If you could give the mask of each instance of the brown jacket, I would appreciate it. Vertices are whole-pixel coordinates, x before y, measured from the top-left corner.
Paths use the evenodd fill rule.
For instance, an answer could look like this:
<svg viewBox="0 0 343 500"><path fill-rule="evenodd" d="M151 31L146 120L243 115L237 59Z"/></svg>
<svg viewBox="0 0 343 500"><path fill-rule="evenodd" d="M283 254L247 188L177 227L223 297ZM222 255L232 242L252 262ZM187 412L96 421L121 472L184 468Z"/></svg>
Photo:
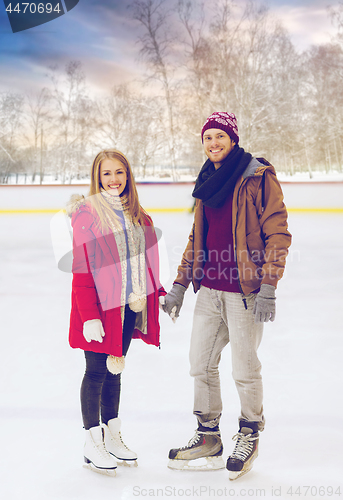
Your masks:
<svg viewBox="0 0 343 500"><path fill-rule="evenodd" d="M283 201L283 194L274 169L266 160L253 158L237 183L234 190L232 210L232 222L235 257L238 270L240 287L243 295L247 295L259 288L262 283L270 284L276 287L278 281L283 275L286 258L291 241L291 235L287 228L287 211ZM195 294L199 289L203 275L203 268L206 261L206 231L204 225L204 208L201 200L197 200L195 210L194 221L187 246L184 252L175 282L179 283L187 287L192 282Z"/></svg>

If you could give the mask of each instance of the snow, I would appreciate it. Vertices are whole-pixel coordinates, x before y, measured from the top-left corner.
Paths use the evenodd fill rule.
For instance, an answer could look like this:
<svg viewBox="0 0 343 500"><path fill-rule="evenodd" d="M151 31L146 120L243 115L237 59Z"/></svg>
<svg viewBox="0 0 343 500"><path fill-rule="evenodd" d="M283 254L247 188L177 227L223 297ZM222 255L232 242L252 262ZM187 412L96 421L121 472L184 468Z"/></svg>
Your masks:
<svg viewBox="0 0 343 500"><path fill-rule="evenodd" d="M277 171L277 176L281 182L343 182L343 167L339 167L341 170L320 171L316 170L310 172L305 170L301 172L295 172L291 175L281 171ZM173 182L173 176L171 172L157 167L155 174L148 173L144 176L135 175L135 179L136 183L168 183ZM8 185L40 185L40 176L36 175L34 182L32 182L32 177L24 174L11 174L8 179ZM177 182L195 182L196 176L180 170L177 174ZM42 185L61 185L61 179L51 174L46 174L43 179ZM79 179L66 179L66 185L76 185L89 184L90 178L86 176Z"/></svg>
<svg viewBox="0 0 343 500"><path fill-rule="evenodd" d="M260 454L251 473L231 483L226 470L211 472L177 472L167 468L169 448L185 445L193 435L196 425L192 412L193 382L189 375L188 352L195 296L190 288L187 292L181 314L175 325L166 315L161 314L161 350L137 340L131 344L124 373L120 415L124 440L139 455L139 467L118 467L115 479L95 474L82 467L84 432L80 415L79 391L84 369L83 353L68 346L71 275L58 270L50 237L51 214L1 214L0 278L2 339L0 436L1 448L0 498L12 500L90 500L96 498L123 500L138 498L200 498L204 499L249 497L270 499L339 498L337 487L343 493L342 476L343 416L342 393L342 306L343 250L342 213L291 213L289 219L293 240L285 277L281 280L277 294L277 318L273 324L267 324L259 353L263 368L266 427L260 438ZM166 287L169 288L192 224L192 215L186 212L176 213L155 212L153 218L156 226L162 230L169 258ZM232 436L236 433L239 403L231 375L230 346L222 353L221 374L224 409L221 424L225 459L233 448ZM329 206L332 200L328 194L325 203Z"/></svg>

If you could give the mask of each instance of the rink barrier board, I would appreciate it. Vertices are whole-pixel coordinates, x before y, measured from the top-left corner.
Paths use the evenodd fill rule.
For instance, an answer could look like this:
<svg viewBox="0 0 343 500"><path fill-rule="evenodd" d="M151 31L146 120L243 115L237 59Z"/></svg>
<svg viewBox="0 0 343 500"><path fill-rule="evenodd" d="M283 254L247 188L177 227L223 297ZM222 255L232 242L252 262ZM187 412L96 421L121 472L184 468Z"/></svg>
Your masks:
<svg viewBox="0 0 343 500"><path fill-rule="evenodd" d="M63 209L0 209L0 215L31 214L55 214L61 210L66 211ZM305 213L343 213L343 207L333 208L324 207L322 208L296 208L290 207L286 209L288 212ZM146 212L157 213L180 213L187 212L191 213L191 208L146 208Z"/></svg>
<svg viewBox="0 0 343 500"><path fill-rule="evenodd" d="M0 214L54 214L64 209L66 200L71 193L78 191L85 196L90 184L13 184L9 185L0 185ZM289 212L302 213L343 213L342 201L343 195L343 181L290 182L286 181L279 182L284 186L286 206ZM149 213L178 213L191 212L194 200L191 195L192 187L194 183L189 181L177 182L167 182L163 181L153 182L137 182L142 204ZM22 193L27 187L33 195L30 199L22 201ZM323 199L323 186L329 188L329 192L324 188L325 198ZM153 192L154 201L149 208ZM176 198L174 189L179 187ZM63 201L61 197L61 191L63 195ZM305 191L301 188L307 187ZM57 195L57 199L52 198ZM156 192L153 187L157 188Z"/></svg>

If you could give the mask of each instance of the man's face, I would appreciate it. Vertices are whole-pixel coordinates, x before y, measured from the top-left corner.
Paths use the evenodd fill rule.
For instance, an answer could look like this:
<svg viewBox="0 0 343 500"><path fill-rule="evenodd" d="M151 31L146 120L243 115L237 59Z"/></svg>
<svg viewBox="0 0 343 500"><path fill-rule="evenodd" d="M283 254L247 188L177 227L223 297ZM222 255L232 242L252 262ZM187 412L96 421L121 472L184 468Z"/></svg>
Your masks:
<svg viewBox="0 0 343 500"><path fill-rule="evenodd" d="M236 144L226 132L220 129L213 128L205 131L203 136L203 140L204 150L206 154L217 170L221 166L224 161Z"/></svg>

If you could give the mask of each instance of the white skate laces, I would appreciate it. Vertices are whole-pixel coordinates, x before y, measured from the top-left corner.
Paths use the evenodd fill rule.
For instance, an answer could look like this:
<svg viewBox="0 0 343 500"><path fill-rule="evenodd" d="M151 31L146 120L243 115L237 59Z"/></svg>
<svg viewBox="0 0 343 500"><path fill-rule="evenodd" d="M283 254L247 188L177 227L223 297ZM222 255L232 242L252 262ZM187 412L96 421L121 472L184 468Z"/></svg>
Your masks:
<svg viewBox="0 0 343 500"><path fill-rule="evenodd" d="M110 438L116 445L119 448L129 451L131 451L128 447L124 442L120 431L117 431L119 432L115 435L114 436L111 432L110 434Z"/></svg>
<svg viewBox="0 0 343 500"><path fill-rule="evenodd" d="M95 449L100 458L107 460L109 455L107 450L103 441L102 441L98 443L96 442L94 442Z"/></svg>
<svg viewBox="0 0 343 500"><path fill-rule="evenodd" d="M187 445L187 446L184 447L184 449L190 448L191 447L198 443L201 437L200 432L198 431L196 431L194 435L189 441Z"/></svg>
<svg viewBox="0 0 343 500"><path fill-rule="evenodd" d="M197 429L194 436L191 438L187 445L181 449L187 449L192 447L198 443L201 438L201 435L214 435L219 436L219 432L213 431L202 431L198 429Z"/></svg>
<svg viewBox="0 0 343 500"><path fill-rule="evenodd" d="M240 460L245 462L246 460L252 452L254 443L255 440L259 439L258 433L255 437L251 434L246 435L239 432L231 439L236 440L236 444L232 454L229 457Z"/></svg>

